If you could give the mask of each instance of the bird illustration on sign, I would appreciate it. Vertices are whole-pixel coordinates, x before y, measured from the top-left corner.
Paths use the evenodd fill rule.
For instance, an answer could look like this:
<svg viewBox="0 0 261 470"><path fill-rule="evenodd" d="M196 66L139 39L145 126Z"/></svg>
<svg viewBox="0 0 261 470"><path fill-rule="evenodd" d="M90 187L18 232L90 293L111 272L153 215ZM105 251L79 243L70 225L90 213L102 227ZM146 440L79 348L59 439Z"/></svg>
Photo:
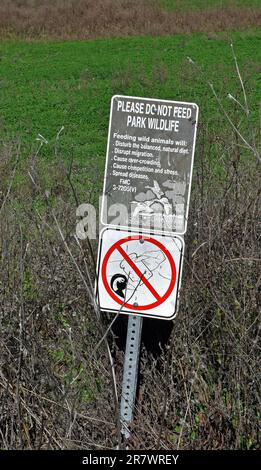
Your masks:
<svg viewBox="0 0 261 470"><path fill-rule="evenodd" d="M136 218L139 215L152 215L155 213L162 213L166 215L170 215L172 211L172 206L169 201L164 192L160 187L157 181L153 180L153 186L145 186L145 189L149 189L153 194L154 196L146 199L142 201L132 201L132 218Z"/></svg>

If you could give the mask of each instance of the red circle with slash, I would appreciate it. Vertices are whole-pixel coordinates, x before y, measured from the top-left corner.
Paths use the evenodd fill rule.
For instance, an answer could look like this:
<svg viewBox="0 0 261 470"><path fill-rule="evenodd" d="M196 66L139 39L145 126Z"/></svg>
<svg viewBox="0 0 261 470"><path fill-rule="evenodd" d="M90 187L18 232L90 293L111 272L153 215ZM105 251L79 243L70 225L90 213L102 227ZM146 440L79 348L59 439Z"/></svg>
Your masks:
<svg viewBox="0 0 261 470"><path fill-rule="evenodd" d="M115 302L124 307L134 310L148 310L157 307L167 300L174 288L176 280L176 268L174 260L169 251L165 247L164 245L157 240L146 236L136 235L138 236L129 236L118 241L112 245L106 254L103 260L101 274L102 272L102 279L106 290ZM168 260L171 268L171 277L170 284L164 295L160 296L150 282L145 278L143 274L131 259L123 248L122 245L133 240L142 240L158 247L164 254ZM156 299L156 301L146 305L140 305L138 306L130 304L118 298L109 285L106 274L108 262L111 256L114 251L118 251L123 257L138 276L145 286L146 286Z"/></svg>

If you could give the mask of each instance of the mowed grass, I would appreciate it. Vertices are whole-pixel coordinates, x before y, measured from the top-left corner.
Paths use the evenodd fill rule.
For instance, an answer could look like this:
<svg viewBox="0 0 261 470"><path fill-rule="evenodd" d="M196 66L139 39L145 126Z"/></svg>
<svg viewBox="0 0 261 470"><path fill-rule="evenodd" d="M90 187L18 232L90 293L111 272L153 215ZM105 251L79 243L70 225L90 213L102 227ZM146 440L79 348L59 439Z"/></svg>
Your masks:
<svg viewBox="0 0 261 470"><path fill-rule="evenodd" d="M227 99L227 94L231 93L242 101L240 86L229 42L233 40L239 64L241 68L254 116L257 117L259 97L258 90L259 71L258 67L261 58L260 33L252 30L248 32L216 35L195 34L156 38L146 37L67 42L34 42L10 41L2 42L0 47L1 69L0 119L1 141L6 142L12 140L19 141L24 157L35 151L39 143L36 139L39 132L50 142L41 149L41 158L49 160L54 158L54 147L58 131L64 126L59 138L59 155L67 163L74 155L74 161L87 168L96 180L97 172L102 175L105 159L110 102L113 94L120 94L195 102L200 106L200 122L219 133L225 119L220 111L206 80L212 82L228 108L234 115L236 106ZM203 70L203 75L187 61L187 56L191 57Z"/></svg>
<svg viewBox="0 0 261 470"><path fill-rule="evenodd" d="M260 0L155 0L155 2L164 8L171 10L187 11L188 10L205 10L213 8L218 9L224 9L231 7L233 8L238 7L238 8L245 7L260 7Z"/></svg>

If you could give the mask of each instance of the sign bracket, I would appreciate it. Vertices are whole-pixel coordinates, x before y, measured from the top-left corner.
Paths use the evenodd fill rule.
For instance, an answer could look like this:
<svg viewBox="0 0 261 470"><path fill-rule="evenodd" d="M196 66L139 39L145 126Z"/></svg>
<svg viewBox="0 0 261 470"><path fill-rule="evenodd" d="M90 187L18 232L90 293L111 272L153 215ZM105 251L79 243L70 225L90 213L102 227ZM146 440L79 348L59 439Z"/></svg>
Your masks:
<svg viewBox="0 0 261 470"><path fill-rule="evenodd" d="M128 324L124 365L122 388L121 403L120 412L121 426L122 424L121 433L125 440L129 439L131 433L129 427L133 419L136 395L138 375L139 365L139 361L141 337L143 317L128 315Z"/></svg>

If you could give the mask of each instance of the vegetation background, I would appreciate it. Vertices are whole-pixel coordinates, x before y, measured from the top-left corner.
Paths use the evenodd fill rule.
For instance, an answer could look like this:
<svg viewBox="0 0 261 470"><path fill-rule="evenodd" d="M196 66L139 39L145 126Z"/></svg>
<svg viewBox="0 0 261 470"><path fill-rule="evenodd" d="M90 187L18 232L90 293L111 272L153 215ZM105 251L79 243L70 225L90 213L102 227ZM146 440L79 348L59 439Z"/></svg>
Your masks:
<svg viewBox="0 0 261 470"><path fill-rule="evenodd" d="M139 390L130 449L257 449L259 445L260 391L259 363L260 273L260 4L254 0L102 0L2 0L0 7L0 409L0 447L6 449L108 449L117 447L120 427L118 415L123 356L118 340L124 341L124 326L106 333L112 317L102 316L92 303L97 242L75 240L76 208L82 202L98 204L103 178L110 100L113 93L197 102L201 110L198 133L179 316L172 324L147 319L144 328Z"/></svg>

